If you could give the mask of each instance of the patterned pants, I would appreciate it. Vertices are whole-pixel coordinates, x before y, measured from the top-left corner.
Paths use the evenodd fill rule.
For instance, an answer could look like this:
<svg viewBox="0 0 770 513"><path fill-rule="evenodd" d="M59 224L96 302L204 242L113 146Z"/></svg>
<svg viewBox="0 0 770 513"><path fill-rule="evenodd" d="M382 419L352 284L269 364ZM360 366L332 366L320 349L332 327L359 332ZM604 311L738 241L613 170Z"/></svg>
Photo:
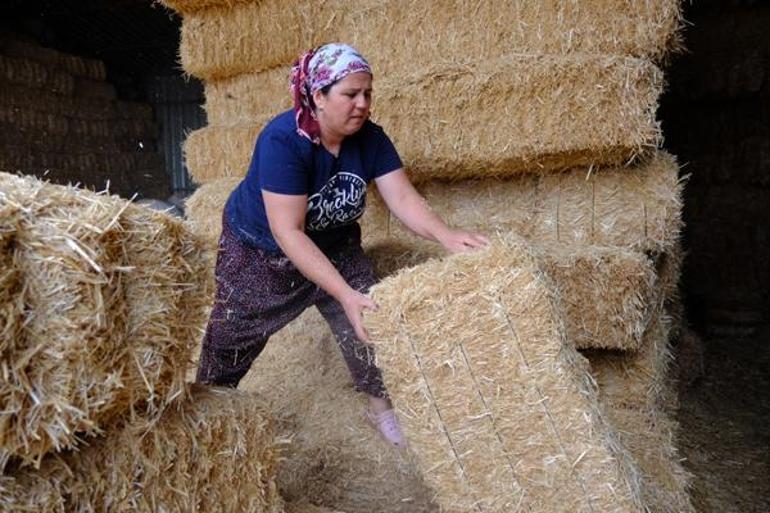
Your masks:
<svg viewBox="0 0 770 513"><path fill-rule="evenodd" d="M328 323L335 337L358 390L376 397L386 397L380 371L374 364L374 350L356 337L341 305L324 291L305 278L287 257L246 245L237 238L224 220L216 266L217 293L202 346L196 381L214 385L236 387L266 345L268 338L298 316L311 305L315 305ZM327 256L350 286L364 293L377 281L372 268L360 245L360 236L353 236Z"/></svg>

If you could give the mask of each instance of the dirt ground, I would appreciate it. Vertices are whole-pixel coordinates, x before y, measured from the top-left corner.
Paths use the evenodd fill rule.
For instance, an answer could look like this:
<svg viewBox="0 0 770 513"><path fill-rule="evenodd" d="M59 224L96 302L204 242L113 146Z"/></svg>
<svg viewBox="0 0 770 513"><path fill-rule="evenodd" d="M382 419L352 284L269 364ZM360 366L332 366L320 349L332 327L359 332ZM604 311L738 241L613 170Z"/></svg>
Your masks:
<svg viewBox="0 0 770 513"><path fill-rule="evenodd" d="M681 425L680 449L686 467L694 474L692 496L697 510L702 513L766 513L770 512L770 343L770 325L749 336L704 336L704 372L699 378L682 390L678 419Z"/></svg>

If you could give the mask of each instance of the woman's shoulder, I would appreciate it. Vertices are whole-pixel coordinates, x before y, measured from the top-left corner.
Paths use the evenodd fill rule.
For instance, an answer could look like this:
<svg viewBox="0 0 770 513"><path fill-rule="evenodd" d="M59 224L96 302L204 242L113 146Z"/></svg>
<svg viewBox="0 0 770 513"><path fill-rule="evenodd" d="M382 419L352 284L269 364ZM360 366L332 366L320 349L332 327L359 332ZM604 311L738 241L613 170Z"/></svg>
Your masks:
<svg viewBox="0 0 770 513"><path fill-rule="evenodd" d="M296 121L293 110L287 110L273 117L265 126L262 131L262 134L279 135L288 136L296 133Z"/></svg>
<svg viewBox="0 0 770 513"><path fill-rule="evenodd" d="M306 151L308 146L305 139L298 134L296 127L296 121L293 110L289 110L279 114L270 120L262 130L259 137L263 142L268 141L272 144L284 145L297 151Z"/></svg>

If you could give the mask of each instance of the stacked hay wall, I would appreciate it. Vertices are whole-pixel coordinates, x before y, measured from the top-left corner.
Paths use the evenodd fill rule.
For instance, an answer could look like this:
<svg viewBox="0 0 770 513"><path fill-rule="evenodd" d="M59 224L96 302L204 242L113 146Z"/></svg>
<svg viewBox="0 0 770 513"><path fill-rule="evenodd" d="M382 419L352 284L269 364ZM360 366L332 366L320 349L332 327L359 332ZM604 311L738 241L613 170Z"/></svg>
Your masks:
<svg viewBox="0 0 770 513"><path fill-rule="evenodd" d="M112 192L131 197L134 193L154 197L168 197L169 185L161 155L157 151L158 132L150 105L117 100L115 89L106 80L105 65L100 61L87 59L40 46L32 41L9 35L2 35L0 42L0 171L20 172L42 176L57 183L77 183L101 190L108 182Z"/></svg>
<svg viewBox="0 0 770 513"><path fill-rule="evenodd" d="M553 289L524 242L511 238L497 241L486 251L450 258L403 271L379 284L371 291L380 308L367 316L367 325L376 344L385 380L420 466L445 511L510 511L518 508L539 511L642 511L635 466L602 418L585 360L566 342Z"/></svg>
<svg viewBox="0 0 770 513"><path fill-rule="evenodd" d="M0 344L0 360L5 378L0 389L0 424L2 428L0 463L12 459L37 466L45 453L76 445L85 435L98 434L119 420L152 424L163 409L186 394L185 374L191 351L200 336L212 294L212 262L204 244L179 221L112 196L40 182L34 178L0 174L0 210L12 215L0 217L0 233L12 237L11 243L3 245L2 256L10 271L3 270L2 286L3 338Z"/></svg>
<svg viewBox="0 0 770 513"><path fill-rule="evenodd" d="M283 513L283 507L275 482L280 446L271 417L258 396L229 390L194 390L189 401L166 411L149 432L144 425L127 425L79 450L46 457L38 471L22 470L11 476L0 477L0 501L3 511L14 512L64 513L73 511L154 512L184 513L195 511Z"/></svg>
<svg viewBox="0 0 770 513"><path fill-rule="evenodd" d="M479 278L456 260L440 261L438 248L420 243L372 195L362 225L368 254L385 273L420 264L395 278L402 300L382 306L379 315L435 312L444 322L436 334L401 317L382 321L391 330L401 322L405 332L392 336L400 341L429 340L419 358L436 376L403 376L400 357L381 355L383 366L399 376L392 381L401 415L416 440L419 465L442 507L449 511L491 511L530 507L543 510L690 511L686 476L678 462L674 443L676 427L661 409L675 402L667 393L668 323L658 322L663 307L676 316L676 285L680 267L681 184L674 157L650 150L661 142L655 115L662 79L655 62L676 46L680 7L677 1L634 2L450 3L357 2L355 10L344 0L325 5L330 17L314 16L315 3L303 0L289 8L277 1L169 0L184 16L181 55L187 72L206 79L206 109L211 125L190 135L184 152L195 180L205 184L190 202L190 216L212 241L218 238L223 201L247 169L257 134L270 118L291 104L286 90L288 64L304 49L333 39L353 43L372 63L376 72L373 117L393 138L411 176L430 205L453 226L508 237L515 233L538 245L536 265L522 256L500 255L499 260L519 264L479 267L513 281L504 271L522 267L536 284L526 291L558 299L520 307L520 317L533 316L557 327L516 325L520 331L551 340L547 354L521 351L524 362L540 358L531 370L520 364L505 376L467 340L448 348L430 338L457 339L447 326L469 329L490 319L477 311L490 300L488 290L472 305L457 276ZM552 442L517 438L517 430L506 425L500 437L496 424L511 421L508 404L547 405L552 402L570 437L557 457ZM312 442L300 437L290 467L341 468L352 457L329 441L340 461L313 464ZM623 348L625 352L591 351L591 371L574 351L574 346ZM542 404L518 389L531 384L554 387ZM405 277L438 270L440 278L410 288ZM431 379L469 389L465 395L435 389L428 383ZM435 299L443 294L469 306L464 314ZM512 388L532 400L503 401L498 391ZM287 37L261 37L277 27L292 27ZM327 410L304 405L320 417L347 408L336 405ZM490 378L516 380L516 386L495 389ZM325 482L315 492L333 498L339 491ZM479 339L495 341L499 331L479 328ZM507 347L501 366L512 367L514 351ZM566 503L555 490L557 483L570 491ZM438 288L444 289L418 306L419 297ZM298 488L290 478L284 488L307 491L309 485ZM338 508L344 494L323 504ZM621 494L608 496L602 479ZM599 382L598 406L590 382ZM511 464L510 454L521 455L521 465ZM562 461L569 461L577 471L572 475ZM259 387L270 387L271 381L258 379ZM544 314L546 302L558 313ZM414 62L432 63L415 71ZM477 376L468 361L482 367Z"/></svg>

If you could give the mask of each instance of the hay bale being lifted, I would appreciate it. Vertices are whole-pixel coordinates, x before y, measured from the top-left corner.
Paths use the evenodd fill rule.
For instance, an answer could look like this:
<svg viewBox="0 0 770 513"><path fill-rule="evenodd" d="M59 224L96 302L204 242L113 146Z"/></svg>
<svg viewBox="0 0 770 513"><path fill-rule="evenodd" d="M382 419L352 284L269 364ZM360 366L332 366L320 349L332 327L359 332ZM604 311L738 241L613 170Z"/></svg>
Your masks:
<svg viewBox="0 0 770 513"><path fill-rule="evenodd" d="M423 63L446 61L468 64L470 60L493 58L507 52L522 54L613 54L658 59L675 46L681 6L677 0L648 0L640 3L627 0L586 0L579 2L552 0L532 2L526 0L475 2L464 0L415 2L408 0L384 2L377 0L335 0L325 3L323 11L313 0L300 0L287 4L278 0L263 0L201 11L185 15L181 30L180 57L185 71L207 81L288 65L304 50L329 41L343 41L355 46L383 73L413 68L415 62Z"/></svg>
<svg viewBox="0 0 770 513"><path fill-rule="evenodd" d="M284 510L275 483L280 445L276 440L273 422L262 402L252 394L220 389L197 389L180 408L167 410L152 430L146 432L146 426L129 425L79 450L45 458L39 471L22 470L0 483L0 502L6 512L62 513L76 511L108 511L112 513L156 512L187 513L194 511L232 513L249 512L280 513Z"/></svg>
<svg viewBox="0 0 770 513"><path fill-rule="evenodd" d="M639 347L660 301L653 261L643 253L630 251L622 248L552 244L536 244L532 249L538 256L542 270L550 277L557 291L564 314L564 324L568 340L577 348L607 348L623 350L635 350ZM412 267L433 258L443 257L447 253L436 244L425 241L408 243L399 239L378 240L364 246L378 276L386 277L406 267Z"/></svg>
<svg viewBox="0 0 770 513"><path fill-rule="evenodd" d="M344 512L391 513L439 513L432 501L433 493L424 483L411 457L394 450L365 420L366 398L354 390L350 375L331 332L320 314L311 309L270 338L267 346L239 387L256 392L268 402L277 422L278 436L290 441L283 451L277 482L282 496L288 501L305 501Z"/></svg>
<svg viewBox="0 0 770 513"><path fill-rule="evenodd" d="M211 262L202 242L171 216L134 205L117 197L0 173L0 209L16 208L17 218L0 218L0 233L7 233L9 225L16 233L12 246L11 267L16 270L17 287L10 307L2 306L18 322L0 342L0 361L5 379L0 384L0 419L3 435L0 439L0 463L12 456L28 464L38 464L44 453L76 445L84 434L98 433L119 419L152 422L168 404L185 395L184 378L191 350L200 335L211 297Z"/></svg>
<svg viewBox="0 0 770 513"><path fill-rule="evenodd" d="M552 289L525 242L513 238L495 241L489 249L429 263L399 273L373 288L372 295L380 309L367 315L366 324L376 344L379 364L412 448L429 485L435 490L439 504L448 512L497 512L523 510L558 512L643 511L636 468L601 416L586 361L566 342Z"/></svg>
<svg viewBox="0 0 770 513"><path fill-rule="evenodd" d="M377 80L372 117L392 138L415 182L496 176L507 177L523 173L542 173L581 166L622 164L659 143L659 126L654 117L661 86L661 72L652 63L637 59L608 56L527 56L514 55L464 66L439 64ZM228 169L242 176L248 166L256 134L288 97L284 77L274 94L264 93L257 82L239 81L248 91L233 92L232 87L215 89L241 101L210 99L208 105L211 124L218 120L228 125L212 125L193 133L186 144L187 164L196 180L205 180L201 169ZM227 106L228 110L213 116L216 104Z"/></svg>

